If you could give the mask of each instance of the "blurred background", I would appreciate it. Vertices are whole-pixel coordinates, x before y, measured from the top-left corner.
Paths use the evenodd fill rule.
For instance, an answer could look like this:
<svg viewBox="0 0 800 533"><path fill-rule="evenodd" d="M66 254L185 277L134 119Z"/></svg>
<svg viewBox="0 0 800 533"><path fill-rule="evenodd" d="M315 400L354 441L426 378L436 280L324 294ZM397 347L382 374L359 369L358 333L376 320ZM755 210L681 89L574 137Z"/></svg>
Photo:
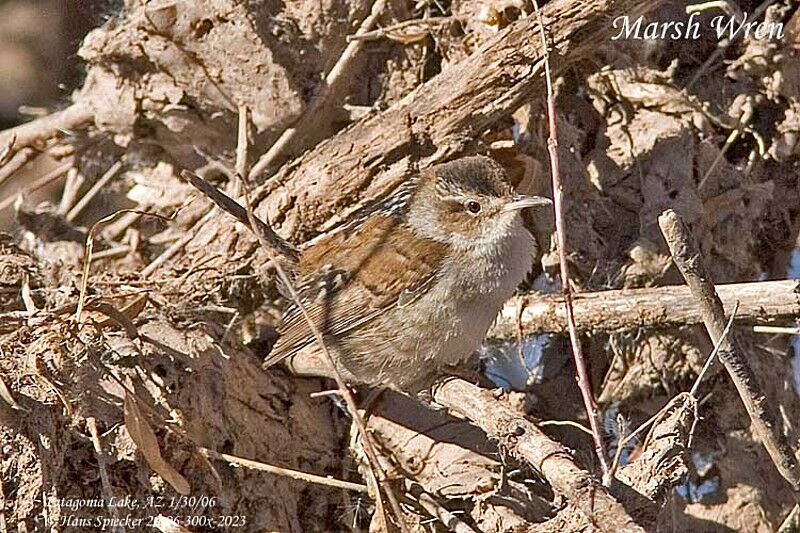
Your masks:
<svg viewBox="0 0 800 533"><path fill-rule="evenodd" d="M0 131L65 106L72 91L81 85L84 75L84 70L76 54L83 38L90 29L99 25L121 9L122 0L0 0ZM6 185L0 178L0 198L4 198L34 177L41 175L57 164L47 156L37 158L21 170L19 176ZM13 210L6 209L0 212L0 231L13 228ZM39 192L37 199L44 199L53 195L60 186L56 184Z"/></svg>

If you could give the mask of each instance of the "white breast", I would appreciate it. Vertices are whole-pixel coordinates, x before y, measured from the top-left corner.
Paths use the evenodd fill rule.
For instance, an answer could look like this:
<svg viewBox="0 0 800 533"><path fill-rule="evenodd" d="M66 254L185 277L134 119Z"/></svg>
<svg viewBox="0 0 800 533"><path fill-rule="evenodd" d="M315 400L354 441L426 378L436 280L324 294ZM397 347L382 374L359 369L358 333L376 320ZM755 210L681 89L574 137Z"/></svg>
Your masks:
<svg viewBox="0 0 800 533"><path fill-rule="evenodd" d="M418 346L426 353L417 354L422 359L436 359L437 364L453 364L467 357L480 346L488 329L493 322L505 301L509 298L530 269L536 245L531 235L522 225L520 220L518 224L514 224L505 238L498 241L496 247L491 248L481 247L483 253L464 255L460 261L453 259L447 264L440 280L425 297L430 316L424 317L417 316L415 321L423 320L429 325L434 322L439 325L437 338L424 339Z"/></svg>

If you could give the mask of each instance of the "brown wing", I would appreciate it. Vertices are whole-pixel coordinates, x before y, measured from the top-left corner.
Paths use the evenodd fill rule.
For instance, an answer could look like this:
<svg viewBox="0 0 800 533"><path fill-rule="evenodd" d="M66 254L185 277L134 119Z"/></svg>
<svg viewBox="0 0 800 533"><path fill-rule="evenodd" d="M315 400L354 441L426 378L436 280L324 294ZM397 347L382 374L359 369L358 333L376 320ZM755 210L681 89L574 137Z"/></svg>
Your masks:
<svg viewBox="0 0 800 533"><path fill-rule="evenodd" d="M416 236L396 217L378 215L370 218L354 231L335 233L304 251L301 257L300 270L303 280L299 288L299 296L312 321L324 336L336 338L352 333L395 305L408 305L434 280L445 256L446 244ZM294 354L315 341L305 317L297 306L292 305L287 312L279 329L280 337L264 364L270 366Z"/></svg>

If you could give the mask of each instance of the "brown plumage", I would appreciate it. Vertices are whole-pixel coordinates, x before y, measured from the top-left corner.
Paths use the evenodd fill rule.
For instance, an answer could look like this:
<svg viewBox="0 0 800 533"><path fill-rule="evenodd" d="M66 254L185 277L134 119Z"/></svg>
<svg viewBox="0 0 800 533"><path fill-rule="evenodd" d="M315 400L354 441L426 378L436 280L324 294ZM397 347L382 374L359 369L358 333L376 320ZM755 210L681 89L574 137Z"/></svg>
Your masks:
<svg viewBox="0 0 800 533"><path fill-rule="evenodd" d="M498 311L531 267L536 244L518 215L522 208L548 204L548 199L515 196L500 165L485 157L469 157L436 166L411 179L394 194L337 231L301 251L298 267L298 294L348 381L385 385L405 390L416 390L442 365L455 363L477 349ZM264 363L267 367L287 358L319 351L304 315L293 305L287 312L279 329L280 338Z"/></svg>

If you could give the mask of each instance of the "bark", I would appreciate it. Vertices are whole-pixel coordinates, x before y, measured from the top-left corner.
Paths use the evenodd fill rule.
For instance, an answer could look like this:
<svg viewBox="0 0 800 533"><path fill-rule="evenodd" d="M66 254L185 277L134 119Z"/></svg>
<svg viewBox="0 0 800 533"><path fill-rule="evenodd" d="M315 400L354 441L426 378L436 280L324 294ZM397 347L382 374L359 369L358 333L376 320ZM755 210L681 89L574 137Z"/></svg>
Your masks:
<svg viewBox="0 0 800 533"><path fill-rule="evenodd" d="M436 402L459 414L467 417L487 432L489 436L500 441L502 447L511 455L527 462L539 471L555 490L566 497L598 531L608 532L621 531L644 531L627 513L620 502L615 499L587 472L576 465L566 448L548 437L532 423L513 410L502 405L493 398L491 392L461 380L456 379L443 382L434 389L434 398Z"/></svg>
<svg viewBox="0 0 800 533"><path fill-rule="evenodd" d="M673 210L665 210L659 218L659 224L670 249L673 259L680 270L698 304L700 316L712 340L719 350L717 355L730 376L751 419L754 431L769 454L776 468L796 492L800 492L800 474L794 453L788 446L774 408L767 401L766 396L756 376L735 339L725 333L726 316L722 303L713 283L706 271L703 258L686 225Z"/></svg>
<svg viewBox="0 0 800 533"><path fill-rule="evenodd" d="M256 214L268 221L279 234L295 242L302 242L337 225L361 207L385 195L401 183L413 168L433 165L478 146L481 135L541 89L543 71L537 17L529 17L512 24L463 61L448 68L385 111L369 116L320 144L282 168L255 192ZM578 60L583 52L607 37L611 29L609 22L615 13L637 13L656 8L660 2L648 3L645 7L635 0L596 0L578 3L564 0L550 3L543 10L544 25L551 40L551 63L556 71ZM255 252L254 238L241 228L230 228L228 220L212 217L187 246L187 264L205 263L216 254L223 258L231 253L232 247L247 260ZM211 265L224 265L225 259L212 260Z"/></svg>
<svg viewBox="0 0 800 533"><path fill-rule="evenodd" d="M640 328L662 328L701 323L702 315L698 313L698 305L688 286L668 286L640 289L627 289L575 294L574 303L576 324L579 330L601 330L610 331ZM728 284L716 286L724 309L732 309L737 300L740 306L735 320L748 323L767 323L777 320L792 320L800 314L800 283L796 280ZM566 315L563 297L559 295L530 294L517 297L506 303L489 335L495 337L514 337L519 334L558 333L567 331Z"/></svg>

